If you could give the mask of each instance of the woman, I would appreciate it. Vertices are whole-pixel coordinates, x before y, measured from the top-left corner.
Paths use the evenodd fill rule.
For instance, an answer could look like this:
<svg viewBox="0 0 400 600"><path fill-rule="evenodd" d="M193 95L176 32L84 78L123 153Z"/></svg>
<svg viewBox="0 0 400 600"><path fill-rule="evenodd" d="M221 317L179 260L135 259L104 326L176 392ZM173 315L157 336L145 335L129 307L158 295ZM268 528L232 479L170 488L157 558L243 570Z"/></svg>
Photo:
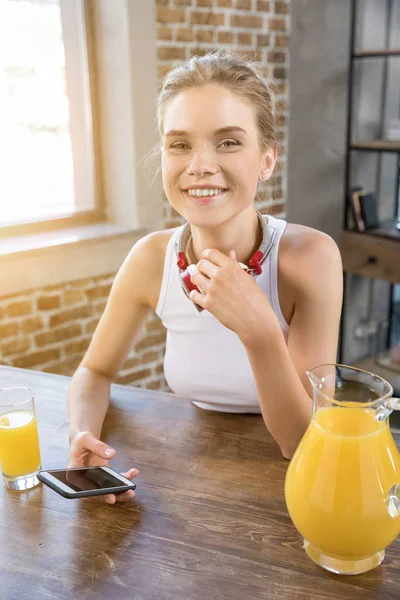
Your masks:
<svg viewBox="0 0 400 600"><path fill-rule="evenodd" d="M70 420L70 466L106 464L116 451L100 441L102 424L108 408L110 383L117 376L150 309L159 315L167 329L165 373L172 391L190 398L203 408L233 412L261 412L266 426L277 442L285 458L291 457L309 422L311 415L310 391L305 371L323 363L335 362L342 297L342 269L339 251L331 238L320 232L271 217L260 217L254 205L258 182L269 180L276 163L277 149L272 97L268 85L249 65L223 52L200 57L168 73L159 97L158 120L161 139L162 175L165 193L170 203L187 221L187 226L153 233L142 239L134 246L115 279L106 308L87 352L71 383L68 400ZM119 501L127 500L134 492L117 496ZM125 476L132 478L139 472L132 468ZM109 495L106 500L113 504L117 497Z"/></svg>

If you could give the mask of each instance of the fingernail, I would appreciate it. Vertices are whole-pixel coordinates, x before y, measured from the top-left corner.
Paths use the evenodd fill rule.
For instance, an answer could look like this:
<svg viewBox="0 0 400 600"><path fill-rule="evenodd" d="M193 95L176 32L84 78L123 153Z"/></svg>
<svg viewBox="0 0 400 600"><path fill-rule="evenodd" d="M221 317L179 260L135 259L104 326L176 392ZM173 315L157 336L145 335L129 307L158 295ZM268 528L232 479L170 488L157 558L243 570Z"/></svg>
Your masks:
<svg viewBox="0 0 400 600"><path fill-rule="evenodd" d="M111 456L113 452L110 448L107 448L104 452L105 455L107 456Z"/></svg>

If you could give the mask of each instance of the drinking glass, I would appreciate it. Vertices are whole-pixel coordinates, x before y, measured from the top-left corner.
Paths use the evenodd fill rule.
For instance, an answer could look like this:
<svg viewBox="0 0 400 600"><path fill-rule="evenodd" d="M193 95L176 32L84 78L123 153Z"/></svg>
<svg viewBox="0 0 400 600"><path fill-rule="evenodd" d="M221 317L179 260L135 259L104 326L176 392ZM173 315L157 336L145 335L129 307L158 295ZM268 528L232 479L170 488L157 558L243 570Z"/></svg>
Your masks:
<svg viewBox="0 0 400 600"><path fill-rule="evenodd" d="M41 467L39 441L33 391L27 387L9 387L0 389L0 460L3 479L7 487L14 490L24 490L32 488L38 484L37 474Z"/></svg>

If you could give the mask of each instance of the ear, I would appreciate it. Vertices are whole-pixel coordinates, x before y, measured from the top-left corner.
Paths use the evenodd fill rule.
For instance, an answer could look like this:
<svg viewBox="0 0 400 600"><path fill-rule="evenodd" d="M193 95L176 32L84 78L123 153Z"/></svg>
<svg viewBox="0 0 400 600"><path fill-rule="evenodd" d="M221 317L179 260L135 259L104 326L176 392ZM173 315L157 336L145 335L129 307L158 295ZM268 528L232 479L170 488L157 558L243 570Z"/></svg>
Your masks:
<svg viewBox="0 0 400 600"><path fill-rule="evenodd" d="M271 146L262 154L260 174L259 181L267 181L271 176L276 164L277 158L277 146Z"/></svg>

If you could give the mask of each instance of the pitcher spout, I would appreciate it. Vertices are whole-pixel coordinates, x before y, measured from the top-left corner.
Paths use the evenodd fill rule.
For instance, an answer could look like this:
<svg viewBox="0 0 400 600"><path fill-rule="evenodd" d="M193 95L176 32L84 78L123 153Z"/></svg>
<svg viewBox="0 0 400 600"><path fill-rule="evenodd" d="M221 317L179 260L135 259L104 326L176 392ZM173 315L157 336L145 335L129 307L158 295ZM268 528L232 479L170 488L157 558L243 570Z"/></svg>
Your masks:
<svg viewBox="0 0 400 600"><path fill-rule="evenodd" d="M321 389L322 385L321 379L315 375L316 374L311 371L306 371L306 374L312 385L314 389Z"/></svg>
<svg viewBox="0 0 400 600"><path fill-rule="evenodd" d="M333 364L328 364L324 365L321 365L305 372L311 385L311 389L313 401L313 412L315 413L317 409L323 406L330 406L332 401L335 397L335 387L338 380L336 376L337 365Z"/></svg>

